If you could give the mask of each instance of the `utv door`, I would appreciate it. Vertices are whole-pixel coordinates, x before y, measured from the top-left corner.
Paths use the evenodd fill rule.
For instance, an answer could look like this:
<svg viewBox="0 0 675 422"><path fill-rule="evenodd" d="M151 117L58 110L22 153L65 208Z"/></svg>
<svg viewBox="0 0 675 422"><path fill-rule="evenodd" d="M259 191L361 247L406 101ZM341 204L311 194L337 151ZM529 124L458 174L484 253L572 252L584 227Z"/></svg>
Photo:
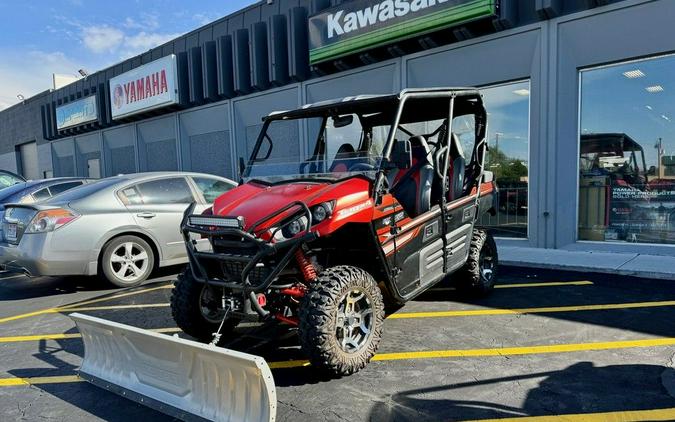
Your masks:
<svg viewBox="0 0 675 422"><path fill-rule="evenodd" d="M386 195L376 213L379 217L375 220L377 232L384 253L394 276L396 287L400 296L407 299L442 277L444 273L442 223L440 206L435 206L429 211L415 218L410 218L396 199L391 195Z"/></svg>

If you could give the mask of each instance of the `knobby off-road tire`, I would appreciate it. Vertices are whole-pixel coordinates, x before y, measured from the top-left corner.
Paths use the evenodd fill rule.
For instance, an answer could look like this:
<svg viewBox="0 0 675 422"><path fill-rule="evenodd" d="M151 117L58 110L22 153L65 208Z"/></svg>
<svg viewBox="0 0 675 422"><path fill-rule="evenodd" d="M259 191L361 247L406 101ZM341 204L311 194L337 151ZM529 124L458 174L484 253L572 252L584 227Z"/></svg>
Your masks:
<svg viewBox="0 0 675 422"><path fill-rule="evenodd" d="M457 281L457 289L467 294L475 296L484 296L488 295L492 292L497 278L498 256L496 244L493 237L486 231L481 229L474 229L467 261L465 265L459 270L455 278Z"/></svg>
<svg viewBox="0 0 675 422"><path fill-rule="evenodd" d="M173 318L179 328L187 334L203 342L211 341L220 324L223 317L215 312L220 304L220 296L221 292L219 288L207 286L194 280L192 273L188 266L178 277L174 284L170 301ZM235 318L228 318L224 323L221 332L225 338L233 331L240 321ZM205 302L212 304L214 313L210 315L205 315L206 311L204 308ZM213 303L203 295L209 295L217 302Z"/></svg>
<svg viewBox="0 0 675 422"><path fill-rule="evenodd" d="M381 291L370 274L359 268L348 266L336 266L324 270L312 285L300 304L299 313L299 335L302 348L308 356L312 366L329 375L336 376L350 375L364 368L376 352L381 338L385 313ZM342 343L345 338L351 341L347 344ZM366 335L361 326L366 327L368 331Z"/></svg>

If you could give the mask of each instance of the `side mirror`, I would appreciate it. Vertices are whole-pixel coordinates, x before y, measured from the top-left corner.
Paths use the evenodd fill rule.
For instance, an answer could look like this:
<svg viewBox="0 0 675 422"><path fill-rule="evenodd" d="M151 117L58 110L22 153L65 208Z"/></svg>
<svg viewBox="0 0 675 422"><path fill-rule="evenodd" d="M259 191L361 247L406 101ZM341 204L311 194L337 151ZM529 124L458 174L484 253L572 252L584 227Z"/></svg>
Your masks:
<svg viewBox="0 0 675 422"><path fill-rule="evenodd" d="M652 166L648 169L647 174L647 175L652 176L656 175L656 166Z"/></svg>
<svg viewBox="0 0 675 422"><path fill-rule="evenodd" d="M389 161L389 168L406 169L412 167L412 149L411 144L409 140L395 140Z"/></svg>

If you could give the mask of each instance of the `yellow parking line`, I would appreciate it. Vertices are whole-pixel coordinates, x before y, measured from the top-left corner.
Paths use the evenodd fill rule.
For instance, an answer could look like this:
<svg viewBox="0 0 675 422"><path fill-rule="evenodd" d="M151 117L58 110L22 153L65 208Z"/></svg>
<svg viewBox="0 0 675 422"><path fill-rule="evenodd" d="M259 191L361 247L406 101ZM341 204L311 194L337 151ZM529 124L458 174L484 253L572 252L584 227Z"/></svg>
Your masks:
<svg viewBox="0 0 675 422"><path fill-rule="evenodd" d="M675 338L656 338L652 339L589 343L548 345L483 349L467 349L420 351L376 354L372 361L383 361L452 358L507 356L554 353L564 353L584 351L594 351L652 347L675 346ZM0 379L0 386L12 386L81 381L80 377L72 376L24 378L14 378ZM292 360L288 361L268 362L269 367L273 369L282 369L309 366L308 360Z"/></svg>
<svg viewBox="0 0 675 422"><path fill-rule="evenodd" d="M449 358L508 356L538 354L563 353L586 351L614 350L619 349L653 347L670 346L675 345L675 338L657 338L653 339L589 343L547 345L483 349L466 349L444 350L385 353L375 355L372 360L381 361ZM273 362L269 363L270 368L277 369L300 367L309 365L308 360L294 360L290 361Z"/></svg>
<svg viewBox="0 0 675 422"><path fill-rule="evenodd" d="M67 383L80 382L85 381L76 375L70 375L66 376L39 377L21 378L12 378L0 379L0 387L16 386L31 385L52 384L59 383Z"/></svg>
<svg viewBox="0 0 675 422"><path fill-rule="evenodd" d="M396 313L388 316L387 319L433 318L436 317L452 317L475 316L500 315L547 313L588 311L645 308L658 307L675 306L675 301L655 301L653 302L638 302L597 305L583 305L571 306L549 307L511 309L488 309L466 310L426 312Z"/></svg>
<svg viewBox="0 0 675 422"><path fill-rule="evenodd" d="M82 307L68 308L66 309L60 308L60 310L65 311L76 311L80 312L85 311L111 310L128 309L154 308L168 307L171 303L155 303L153 304L145 304L123 305L100 306L92 307Z"/></svg>
<svg viewBox="0 0 675 422"><path fill-rule="evenodd" d="M87 305L111 300L146 293L157 290L173 288L173 284L169 284L156 287L145 289L124 293L114 295L96 299L86 301L64 306L57 308L63 310L67 310L73 308L78 308Z"/></svg>
<svg viewBox="0 0 675 422"><path fill-rule="evenodd" d="M648 421L668 421L675 420L675 408L668 408L664 409L640 410L577 414L567 414L544 416L529 416L505 418L493 419L482 419L469 422L551 422L568 421L573 422L577 421L584 422L592 422L596 421L600 422L613 421L629 422Z"/></svg>
<svg viewBox="0 0 675 422"><path fill-rule="evenodd" d="M81 308L85 305L93 304L116 299L163 289L173 288L173 284L169 284L156 287L129 292L86 301L59 307L44 309L27 313L12 316L3 318L0 318L0 324L21 319L47 314L56 313L64 311L70 311Z"/></svg>
<svg viewBox="0 0 675 422"><path fill-rule="evenodd" d="M81 338L81 335L78 333L72 333L68 334L64 333L58 334L50 334L28 335L22 336L0 337L0 343L5 343L24 342L46 340L51 340L74 339ZM177 333L182 331L178 328L173 327L169 328L165 328L151 329L149 331L160 333Z"/></svg>
<svg viewBox="0 0 675 422"><path fill-rule="evenodd" d="M489 309L419 312L398 313L390 315L386 319L442 318L453 317L488 316L505 315L586 311L631 309L675 306L675 301L657 301L653 302L642 302L596 305L585 305L554 307L526 308L516 309ZM78 338L80 334L44 334L40 335L15 336L11 337L0 337L0 343L46 340L54 340L70 338ZM70 308L66 311L84 311L151 308L161 308L170 306L170 303L157 303L153 304L121 305L90 307ZM166 328L152 331L165 332L179 332L178 328Z"/></svg>
<svg viewBox="0 0 675 422"><path fill-rule="evenodd" d="M589 285L595 284L591 281L585 280L580 281L558 282L550 282L528 283L506 284L500 284L493 286L497 289L512 288L542 287L559 286L572 285L576 286Z"/></svg>
<svg viewBox="0 0 675 422"><path fill-rule="evenodd" d="M566 286L580 286L591 285L595 284L591 281L585 280L580 281L556 282L521 283L507 284L498 284L494 286L495 289L518 288L541 287ZM453 287L436 287L429 290L436 291L453 291L457 290Z"/></svg>

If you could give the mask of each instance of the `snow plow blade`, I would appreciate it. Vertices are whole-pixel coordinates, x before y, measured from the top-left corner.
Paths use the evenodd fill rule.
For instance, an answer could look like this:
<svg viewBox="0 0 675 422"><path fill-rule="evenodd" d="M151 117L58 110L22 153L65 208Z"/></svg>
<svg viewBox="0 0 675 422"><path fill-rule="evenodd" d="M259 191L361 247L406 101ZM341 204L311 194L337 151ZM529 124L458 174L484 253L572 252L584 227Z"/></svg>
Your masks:
<svg viewBox="0 0 675 422"><path fill-rule="evenodd" d="M100 387L177 418L187 421L274 421L276 416L276 392L271 371L262 357L166 335L78 313L69 315L76 323L85 345L85 355L79 373L80 377Z"/></svg>

